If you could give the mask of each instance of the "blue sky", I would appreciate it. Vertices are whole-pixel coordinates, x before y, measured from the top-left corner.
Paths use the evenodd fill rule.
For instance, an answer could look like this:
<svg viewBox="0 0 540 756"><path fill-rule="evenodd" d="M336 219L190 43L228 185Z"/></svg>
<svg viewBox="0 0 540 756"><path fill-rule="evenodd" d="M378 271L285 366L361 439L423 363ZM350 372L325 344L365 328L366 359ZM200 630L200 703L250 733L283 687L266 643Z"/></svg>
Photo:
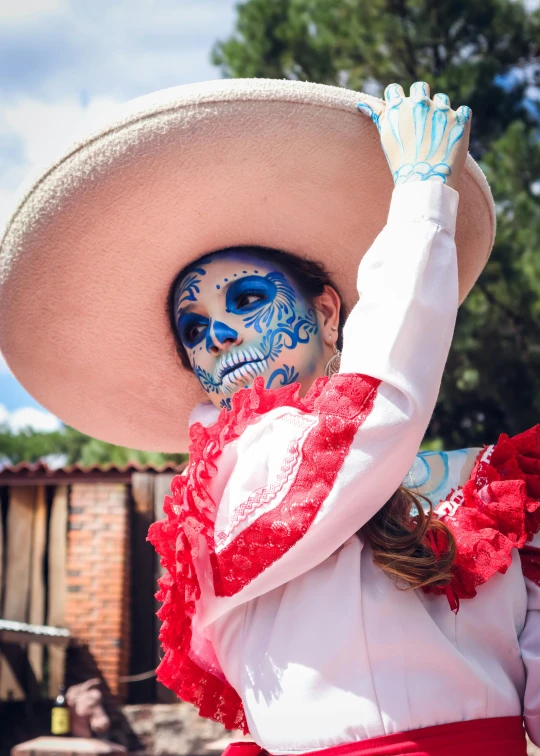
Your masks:
<svg viewBox="0 0 540 756"><path fill-rule="evenodd" d="M16 188L37 166L50 160L80 132L107 115L119 103L164 87L218 78L220 74L208 61L213 42L226 36L233 30L236 0L4 0L0 5L0 227L9 214ZM16 429L27 426L48 430L58 427L58 421L35 402L10 373L0 354L0 421Z"/></svg>

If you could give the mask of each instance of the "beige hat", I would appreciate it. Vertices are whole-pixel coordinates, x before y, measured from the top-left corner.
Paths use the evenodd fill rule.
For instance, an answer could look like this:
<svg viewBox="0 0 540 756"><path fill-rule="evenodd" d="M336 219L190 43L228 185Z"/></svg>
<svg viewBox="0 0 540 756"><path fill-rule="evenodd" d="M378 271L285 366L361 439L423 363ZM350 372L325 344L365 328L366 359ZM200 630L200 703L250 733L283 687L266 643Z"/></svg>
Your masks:
<svg viewBox="0 0 540 756"><path fill-rule="evenodd" d="M182 267L207 252L234 245L265 245L323 261L340 290L347 310L356 302L355 280L358 263L386 221L393 186L374 124L356 109L360 99L379 111L384 104L376 98L329 86L278 80L226 80L167 89L126 104L118 118L76 145L34 182L12 215L0 247L0 348L15 376L39 402L71 426L109 442L144 449L174 452L187 450L187 419L194 404L206 398L195 377L181 366L165 309L170 284ZM461 298L466 296L485 264L493 244L495 225L493 200L483 173L469 156L461 182L457 234Z"/></svg>

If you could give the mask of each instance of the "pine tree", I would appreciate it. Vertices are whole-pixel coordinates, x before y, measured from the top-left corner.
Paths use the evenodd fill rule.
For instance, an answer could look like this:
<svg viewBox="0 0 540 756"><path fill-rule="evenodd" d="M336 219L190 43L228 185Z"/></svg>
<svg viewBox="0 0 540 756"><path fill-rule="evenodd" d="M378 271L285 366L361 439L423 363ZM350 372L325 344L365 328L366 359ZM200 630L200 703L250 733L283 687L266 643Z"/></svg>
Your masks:
<svg viewBox="0 0 540 756"><path fill-rule="evenodd" d="M248 0L238 5L236 27L231 37L215 44L212 58L225 76L281 78L313 81L352 88L381 96L386 85L396 80L406 88L415 80L428 80L432 93L440 91L449 94L454 108L465 103L474 110L470 151L487 173L497 203L498 231L493 255L477 285L461 309L437 408L426 438L427 445L453 447L494 442L500 432L517 433L540 420L540 185L539 100L534 98L540 87L540 10L530 10L519 0Z"/></svg>

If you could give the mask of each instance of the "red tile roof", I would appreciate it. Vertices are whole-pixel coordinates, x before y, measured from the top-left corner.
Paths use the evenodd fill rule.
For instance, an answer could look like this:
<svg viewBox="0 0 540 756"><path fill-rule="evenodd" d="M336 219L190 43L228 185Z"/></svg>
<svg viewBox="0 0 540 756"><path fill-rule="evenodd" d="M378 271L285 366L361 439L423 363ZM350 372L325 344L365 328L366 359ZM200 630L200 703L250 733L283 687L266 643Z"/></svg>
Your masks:
<svg viewBox="0 0 540 756"><path fill-rule="evenodd" d="M46 479L42 482L49 480L58 479L66 480L70 478L82 479L87 478L101 478L105 479L118 478L128 480L132 473L146 472L165 473L181 473L187 463L176 464L172 462L168 462L162 465L155 465L143 464L133 461L125 465L105 464L96 464L89 466L78 464L69 465L54 469L49 467L45 462L30 463L25 460L14 465L0 463L0 483L11 481L15 479L24 480Z"/></svg>

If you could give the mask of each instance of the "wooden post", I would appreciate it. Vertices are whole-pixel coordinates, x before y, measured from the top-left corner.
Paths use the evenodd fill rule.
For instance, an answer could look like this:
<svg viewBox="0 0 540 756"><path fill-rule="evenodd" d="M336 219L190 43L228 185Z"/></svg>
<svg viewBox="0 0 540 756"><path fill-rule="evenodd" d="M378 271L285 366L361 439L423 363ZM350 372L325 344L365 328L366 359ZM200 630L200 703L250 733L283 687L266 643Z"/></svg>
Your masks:
<svg viewBox="0 0 540 756"><path fill-rule="evenodd" d="M4 563L3 546L4 541L2 508L3 506L3 497L4 491L9 492L9 489L6 488L2 490L0 488L0 614L3 610L3 603L2 599L4 592L4 571L3 567ZM2 676L7 666L0 653L0 702L1 700L1 684Z"/></svg>
<svg viewBox="0 0 540 756"><path fill-rule="evenodd" d="M164 518L163 507L164 497L171 494L170 487L174 474L168 473L155 474L154 505L154 519L159 520ZM178 700L175 694L163 685L159 684L157 686L156 696L159 703L172 703ZM154 582L157 590L157 580L164 573L158 559L156 559L156 569ZM157 650L156 654L155 665L159 664L160 654L159 641L156 645ZM157 637L159 631L160 621L155 616L155 637ZM155 611L160 607L155 601Z"/></svg>
<svg viewBox="0 0 540 756"><path fill-rule="evenodd" d="M155 473L133 473L131 481L131 492L134 505L132 512L131 533L132 617L131 636L131 653L129 674L134 675L147 672L155 668L156 644L154 629L154 594L157 588L155 584L155 553L153 547L146 540L149 527L154 518L154 485ZM155 699L155 678L133 683L129 686L129 703L153 703Z"/></svg>
<svg viewBox="0 0 540 756"><path fill-rule="evenodd" d="M59 627L63 626L65 622L66 580L67 525L68 515L68 486L57 486L54 493L49 526L48 577L48 595L49 599L47 624ZM49 668L49 696L53 699L58 693L59 686L64 683L65 665L65 647L50 646L48 650Z"/></svg>
<svg viewBox="0 0 540 756"><path fill-rule="evenodd" d="M2 605L3 585L4 587L3 578L4 578L3 571L3 544L4 540L3 535L3 528L2 505L2 500L3 492L0 488L0 552L0 610L2 610Z"/></svg>
<svg viewBox="0 0 540 756"><path fill-rule="evenodd" d="M31 564L30 591L28 621L32 624L45 624L45 594L44 561L46 544L47 516L47 510L44 486L40 486L35 489L35 505L33 523ZM28 658L38 684L43 680L43 656L44 648L42 644L30 643L28 649Z"/></svg>
<svg viewBox="0 0 540 756"><path fill-rule="evenodd" d="M29 597L31 577L31 562L35 491L34 486L19 486L10 488L7 522L7 551L4 602L2 616L8 620L28 621ZM3 658L0 676L0 700L5 700L10 692L15 699L23 700L25 695L6 662Z"/></svg>

